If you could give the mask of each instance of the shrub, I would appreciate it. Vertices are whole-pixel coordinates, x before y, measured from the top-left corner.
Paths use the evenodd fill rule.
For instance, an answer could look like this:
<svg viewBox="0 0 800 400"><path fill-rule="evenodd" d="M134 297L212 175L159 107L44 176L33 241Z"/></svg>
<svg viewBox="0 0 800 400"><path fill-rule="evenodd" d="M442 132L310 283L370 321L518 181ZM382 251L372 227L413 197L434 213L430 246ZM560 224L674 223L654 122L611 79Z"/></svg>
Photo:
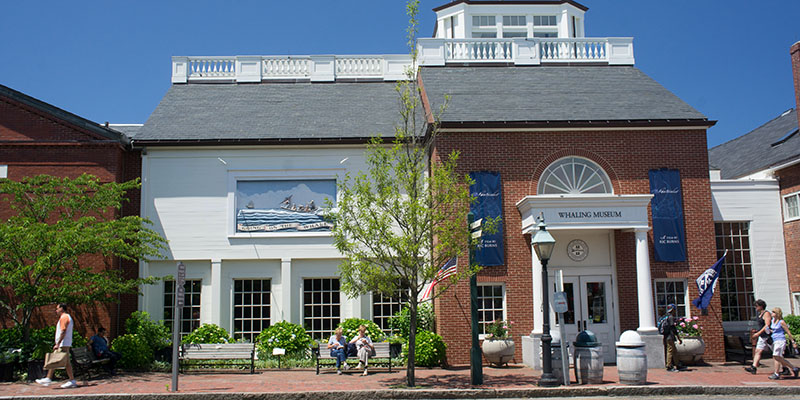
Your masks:
<svg viewBox="0 0 800 400"><path fill-rule="evenodd" d="M351 340L358 335L358 329L360 325L365 325L366 329L366 335L374 342L380 342L385 339L385 335L378 325L372 321L358 318L349 318L337 325L343 329L343 335L348 341Z"/></svg>
<svg viewBox="0 0 800 400"><path fill-rule="evenodd" d="M511 325L514 325L513 321L508 321L508 322L498 319L491 323L486 326L486 340L503 340L508 339L511 335Z"/></svg>
<svg viewBox="0 0 800 400"><path fill-rule="evenodd" d="M111 349L121 354L121 358L119 364L121 367L131 369L143 369L149 366L153 360L153 352L141 336L130 334L126 334L115 339L112 343Z"/></svg>
<svg viewBox="0 0 800 400"><path fill-rule="evenodd" d="M699 317L696 316L692 317L681 317L677 318L676 323L676 327L680 337L698 337L702 336L702 332L703 328L698 324Z"/></svg>
<svg viewBox="0 0 800 400"><path fill-rule="evenodd" d="M800 337L800 323L800 316L789 315L784 316L784 320L789 328L790 331L794 337Z"/></svg>
<svg viewBox="0 0 800 400"><path fill-rule="evenodd" d="M171 336L168 328L162 323L151 320L149 313L141 311L137 311L132 313L125 323L126 331L129 334L135 334L142 338L155 353L171 344Z"/></svg>
<svg viewBox="0 0 800 400"><path fill-rule="evenodd" d="M50 327L38 329L32 329L30 332L30 337L28 342L22 344L23 354L28 356L28 359L35 360L43 360L46 353L51 352L54 344L55 330L55 326L50 326Z"/></svg>
<svg viewBox="0 0 800 400"><path fill-rule="evenodd" d="M16 327L12 328L0 329L0 351L7 349L14 349L22 347L22 335L21 330Z"/></svg>
<svg viewBox="0 0 800 400"><path fill-rule="evenodd" d="M415 366L430 367L441 366L445 360L447 346L440 335L429 331L418 331L415 340L416 345L415 350ZM404 345L402 355L405 361L408 357L408 347Z"/></svg>
<svg viewBox="0 0 800 400"><path fill-rule="evenodd" d="M410 335L410 313L408 307L404 307L390 319L389 324L392 330L398 336L407 340ZM433 331L434 327L435 315L432 306L429 301L418 306L417 332L424 331Z"/></svg>
<svg viewBox="0 0 800 400"><path fill-rule="evenodd" d="M217 343L228 343L232 341L232 339L226 330L215 324L203 324L192 332L192 333L184 337L182 341L185 344Z"/></svg>
<svg viewBox="0 0 800 400"><path fill-rule="evenodd" d="M295 358L305 358L308 354L308 349L312 342L311 338L302 326L285 321L281 321L263 330L258 336L256 340L260 359L271 357L273 348L282 348L286 350L286 355Z"/></svg>

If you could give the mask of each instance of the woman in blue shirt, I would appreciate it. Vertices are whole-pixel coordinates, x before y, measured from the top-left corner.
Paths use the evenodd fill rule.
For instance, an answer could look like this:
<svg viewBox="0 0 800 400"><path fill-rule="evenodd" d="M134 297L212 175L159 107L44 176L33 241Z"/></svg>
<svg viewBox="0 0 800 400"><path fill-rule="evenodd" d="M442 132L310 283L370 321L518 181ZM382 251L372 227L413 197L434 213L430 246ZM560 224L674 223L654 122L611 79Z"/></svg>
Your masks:
<svg viewBox="0 0 800 400"><path fill-rule="evenodd" d="M341 327L338 327L330 338L327 347L330 351L330 355L336 359L337 374L342 375L341 366L347 371L348 367L346 362L347 356L347 350L346 352L347 343L346 338L342 335L343 331Z"/></svg>
<svg viewBox="0 0 800 400"><path fill-rule="evenodd" d="M782 366L792 369L795 379L800 372L800 368L795 367L784 358L783 354L787 341L787 336L792 341L795 348L798 346L792 335L786 323L782 318L782 311L779 307L775 307L772 311L772 320L770 327L772 332L771 336L773 341L773 345L774 373L768 377L773 380L780 379L780 371Z"/></svg>

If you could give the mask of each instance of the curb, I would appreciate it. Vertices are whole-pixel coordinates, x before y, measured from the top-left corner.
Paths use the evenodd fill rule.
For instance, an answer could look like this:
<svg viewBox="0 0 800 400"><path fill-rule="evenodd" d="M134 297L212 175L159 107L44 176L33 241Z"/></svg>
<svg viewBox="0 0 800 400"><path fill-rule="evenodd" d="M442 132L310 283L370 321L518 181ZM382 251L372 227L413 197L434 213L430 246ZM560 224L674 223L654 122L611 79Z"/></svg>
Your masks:
<svg viewBox="0 0 800 400"><path fill-rule="evenodd" d="M278 400L317 400L321 399L354 400L389 399L477 399L575 397L629 397L633 396L646 397L651 396L655 397L691 395L700 396L800 396L800 386L613 386L609 387L586 387L518 389L460 389L438 390L423 389L419 390L398 389L394 390L390 389L354 391L284 392L195 393L110 394L48 395L47 400L96 400L101 399L124 400L181 400L185 399L212 400L259 400L263 399ZM43 396L0 396L0 400L23 399L39 399Z"/></svg>

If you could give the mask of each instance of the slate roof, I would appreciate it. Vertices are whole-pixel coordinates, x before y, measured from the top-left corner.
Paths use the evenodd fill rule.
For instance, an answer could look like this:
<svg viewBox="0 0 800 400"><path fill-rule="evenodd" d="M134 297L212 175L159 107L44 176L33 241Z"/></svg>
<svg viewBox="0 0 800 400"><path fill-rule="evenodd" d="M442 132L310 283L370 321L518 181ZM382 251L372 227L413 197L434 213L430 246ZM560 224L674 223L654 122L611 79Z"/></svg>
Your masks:
<svg viewBox="0 0 800 400"><path fill-rule="evenodd" d="M563 66L521 67L488 67L423 67L421 72L423 85L428 98L436 110L446 94L451 97L447 110L442 117L442 122L488 122L601 121L642 121L652 124L649 120L704 121L706 126L713 125L706 117L636 68L627 66Z"/></svg>
<svg viewBox="0 0 800 400"><path fill-rule="evenodd" d="M141 129L143 125L141 124L109 124L109 128L119 132L123 134L129 138L134 138L138 133Z"/></svg>
<svg viewBox="0 0 800 400"><path fill-rule="evenodd" d="M709 163L721 171L721 178L726 179L734 179L785 163L800 157L800 134L796 133L780 144L772 145L782 139L785 135L798 129L797 109L791 109L772 120L744 135L715 147L709 150Z"/></svg>
<svg viewBox="0 0 800 400"><path fill-rule="evenodd" d="M399 97L395 90L395 82L379 82L291 83L233 84L185 84L172 86L133 141L149 143L184 141L256 142L283 141L328 142L372 137L379 133L385 137L393 136L395 123L398 119Z"/></svg>

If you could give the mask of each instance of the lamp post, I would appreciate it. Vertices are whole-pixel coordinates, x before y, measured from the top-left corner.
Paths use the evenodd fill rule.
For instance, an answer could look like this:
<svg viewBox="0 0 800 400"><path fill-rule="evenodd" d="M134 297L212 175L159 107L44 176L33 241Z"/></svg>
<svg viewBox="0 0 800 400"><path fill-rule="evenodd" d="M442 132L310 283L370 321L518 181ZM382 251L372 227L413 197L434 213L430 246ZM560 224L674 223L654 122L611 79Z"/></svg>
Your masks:
<svg viewBox="0 0 800 400"><path fill-rule="evenodd" d="M470 293L471 315L471 340L470 365L471 385L483 385L483 379L481 351L479 344L478 301L477 296L477 274L470 275ZM468 212L468 228L470 232L470 238L480 238L482 233L481 229L482 219L474 222L474 216L473 212ZM475 250L471 244L469 247L469 267L473 265Z"/></svg>
<svg viewBox="0 0 800 400"><path fill-rule="evenodd" d="M559 381L555 377L552 372L552 361L551 346L552 338L550 334L550 321L549 290L547 264L550 258L555 244L555 240L551 234L547 232L544 217L540 214L538 227L539 229L531 239L531 243L537 256L541 262L542 266L542 299L543 317L542 352L542 375L539 381L539 386L543 386L550 387L559 385Z"/></svg>

